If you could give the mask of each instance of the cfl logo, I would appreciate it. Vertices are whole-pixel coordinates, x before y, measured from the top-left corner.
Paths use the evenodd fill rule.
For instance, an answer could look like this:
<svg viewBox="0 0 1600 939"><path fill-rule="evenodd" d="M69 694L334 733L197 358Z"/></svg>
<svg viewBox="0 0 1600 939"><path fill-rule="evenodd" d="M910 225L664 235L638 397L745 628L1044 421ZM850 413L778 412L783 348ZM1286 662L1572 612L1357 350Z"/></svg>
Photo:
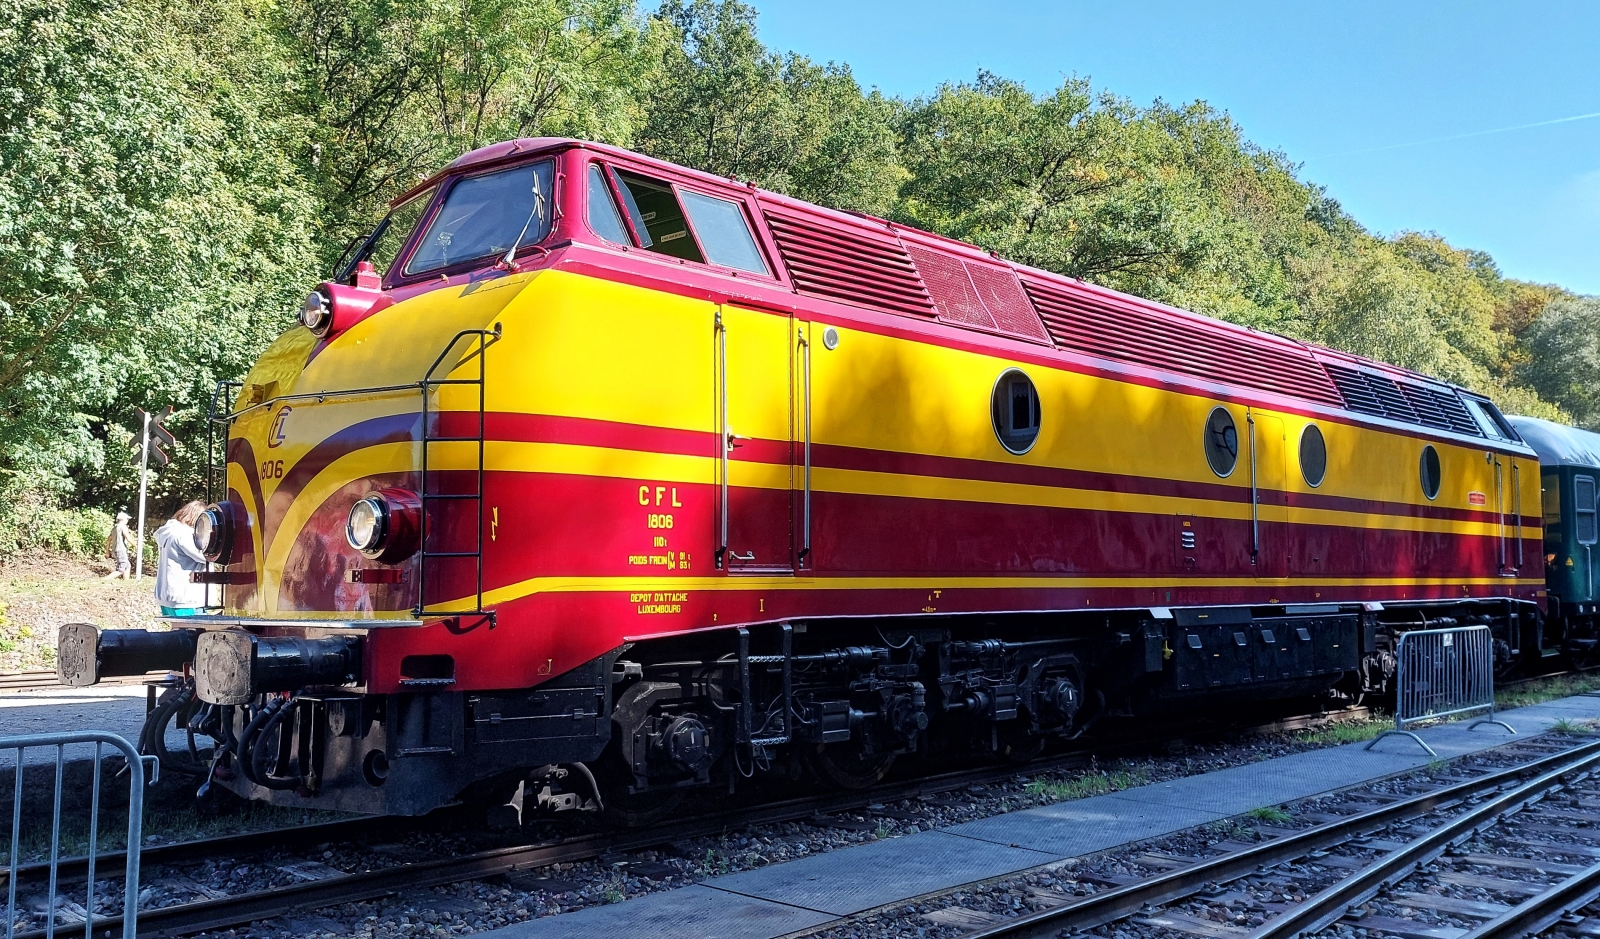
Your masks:
<svg viewBox="0 0 1600 939"><path fill-rule="evenodd" d="M285 428L287 418L293 409L285 404L277 413L268 436L267 444L269 448L276 448L286 440Z"/></svg>

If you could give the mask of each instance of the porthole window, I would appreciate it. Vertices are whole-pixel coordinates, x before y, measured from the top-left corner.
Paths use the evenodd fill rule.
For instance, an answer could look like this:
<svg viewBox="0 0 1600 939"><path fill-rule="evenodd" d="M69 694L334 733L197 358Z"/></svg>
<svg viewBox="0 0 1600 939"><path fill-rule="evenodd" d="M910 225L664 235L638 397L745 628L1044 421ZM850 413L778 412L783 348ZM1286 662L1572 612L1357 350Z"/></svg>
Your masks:
<svg viewBox="0 0 1600 939"><path fill-rule="evenodd" d="M1427 498L1431 500L1437 497L1441 487L1442 473L1440 459L1436 450L1432 445L1426 445L1423 450L1420 462L1420 479L1423 491Z"/></svg>
<svg viewBox="0 0 1600 939"><path fill-rule="evenodd" d="M1029 378L1020 370L1010 369L1001 375L994 388L992 402L993 425L1000 443L1010 452L1016 454L1026 453L1034 444L1039 432L1041 418L1039 400L1035 387Z"/></svg>
<svg viewBox="0 0 1600 939"><path fill-rule="evenodd" d="M1226 408L1218 406L1211 411L1206 422L1204 432L1204 451L1211 469L1220 477L1228 477L1234 470L1238 461L1239 447L1237 427L1230 413Z"/></svg>
<svg viewBox="0 0 1600 939"><path fill-rule="evenodd" d="M1325 441L1321 432L1317 425L1308 423L1303 430L1300 441L1299 452L1300 465L1304 479L1311 487L1318 487L1322 483L1326 473L1327 455Z"/></svg>

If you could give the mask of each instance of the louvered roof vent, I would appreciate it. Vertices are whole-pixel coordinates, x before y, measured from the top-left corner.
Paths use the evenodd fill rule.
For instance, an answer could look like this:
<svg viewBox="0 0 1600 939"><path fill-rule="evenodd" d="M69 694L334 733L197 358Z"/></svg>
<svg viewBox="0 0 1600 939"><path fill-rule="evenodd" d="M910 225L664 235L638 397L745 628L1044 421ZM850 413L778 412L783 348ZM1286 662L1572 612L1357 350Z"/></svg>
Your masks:
<svg viewBox="0 0 1600 939"><path fill-rule="evenodd" d="M762 205L765 216L797 292L806 295L889 311L926 316L936 315L936 307L904 247L892 233L856 224L845 224L832 219L824 221L787 207L769 203Z"/></svg>
<svg viewBox="0 0 1600 939"><path fill-rule="evenodd" d="M1484 436L1482 431L1454 390L1407 380L1344 364L1324 361L1323 366L1345 400L1348 409L1415 425L1427 426L1473 436Z"/></svg>
<svg viewBox="0 0 1600 939"><path fill-rule="evenodd" d="M1127 297L1074 284L1058 284L1025 274L1023 283L1059 348L1215 381L1229 382L1340 407L1344 403L1329 377L1305 348L1280 337L1254 332L1136 302Z"/></svg>

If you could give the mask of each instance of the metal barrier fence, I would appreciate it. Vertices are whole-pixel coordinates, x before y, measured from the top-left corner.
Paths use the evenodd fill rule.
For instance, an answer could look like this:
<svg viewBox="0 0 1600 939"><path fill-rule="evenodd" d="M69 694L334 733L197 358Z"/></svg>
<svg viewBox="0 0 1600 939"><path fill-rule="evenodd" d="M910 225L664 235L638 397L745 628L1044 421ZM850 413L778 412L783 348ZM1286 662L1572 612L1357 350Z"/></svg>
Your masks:
<svg viewBox="0 0 1600 939"><path fill-rule="evenodd" d="M22 846L26 781L30 775L26 758L27 750L54 748L53 794L49 834L48 887L41 904L36 896L27 913L30 920L44 920L23 931L42 932L49 939L58 934L77 933L77 913L58 897L58 870L61 860L64 785L76 759L69 761L68 746L93 745L93 755L89 771L89 811L85 833L87 872L82 913L84 937L94 939L96 920L96 863L99 846L99 817L101 808L102 766L106 757L124 756L129 787L127 818L127 848L121 909L104 913L100 919L120 917L123 939L135 939L137 930L137 905L145 782L143 767L148 760L154 783L160 770L153 757L142 757L131 743L116 734L93 731L0 737L0 755L9 751L15 758L12 799L5 939L10 939L18 933L18 880L24 857ZM39 771L50 766L49 762L33 764ZM59 931L57 922L69 920ZM79 832L71 831L66 836L75 838Z"/></svg>
<svg viewBox="0 0 1600 939"><path fill-rule="evenodd" d="M1434 758L1438 754L1409 727L1423 721L1486 711L1487 716L1469 726L1469 731L1483 724L1495 724L1514 734L1515 730L1495 717L1494 680L1494 644L1489 625L1416 630L1402 634L1396 650L1397 670L1395 729L1385 732L1365 745L1369 750L1379 741L1390 735L1408 736Z"/></svg>

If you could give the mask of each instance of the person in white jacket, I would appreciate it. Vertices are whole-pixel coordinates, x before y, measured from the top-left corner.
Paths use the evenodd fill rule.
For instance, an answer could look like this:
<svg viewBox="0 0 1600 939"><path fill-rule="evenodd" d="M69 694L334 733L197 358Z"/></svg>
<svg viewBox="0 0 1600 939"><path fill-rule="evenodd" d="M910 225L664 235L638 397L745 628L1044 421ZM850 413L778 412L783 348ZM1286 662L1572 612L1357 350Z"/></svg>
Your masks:
<svg viewBox="0 0 1600 939"><path fill-rule="evenodd" d="M204 570L207 560L195 543L193 525L206 508L200 501L191 501L178 510L176 514L153 534L159 550L154 592L163 616L182 617L197 615L205 601L205 585L191 582L190 572Z"/></svg>

